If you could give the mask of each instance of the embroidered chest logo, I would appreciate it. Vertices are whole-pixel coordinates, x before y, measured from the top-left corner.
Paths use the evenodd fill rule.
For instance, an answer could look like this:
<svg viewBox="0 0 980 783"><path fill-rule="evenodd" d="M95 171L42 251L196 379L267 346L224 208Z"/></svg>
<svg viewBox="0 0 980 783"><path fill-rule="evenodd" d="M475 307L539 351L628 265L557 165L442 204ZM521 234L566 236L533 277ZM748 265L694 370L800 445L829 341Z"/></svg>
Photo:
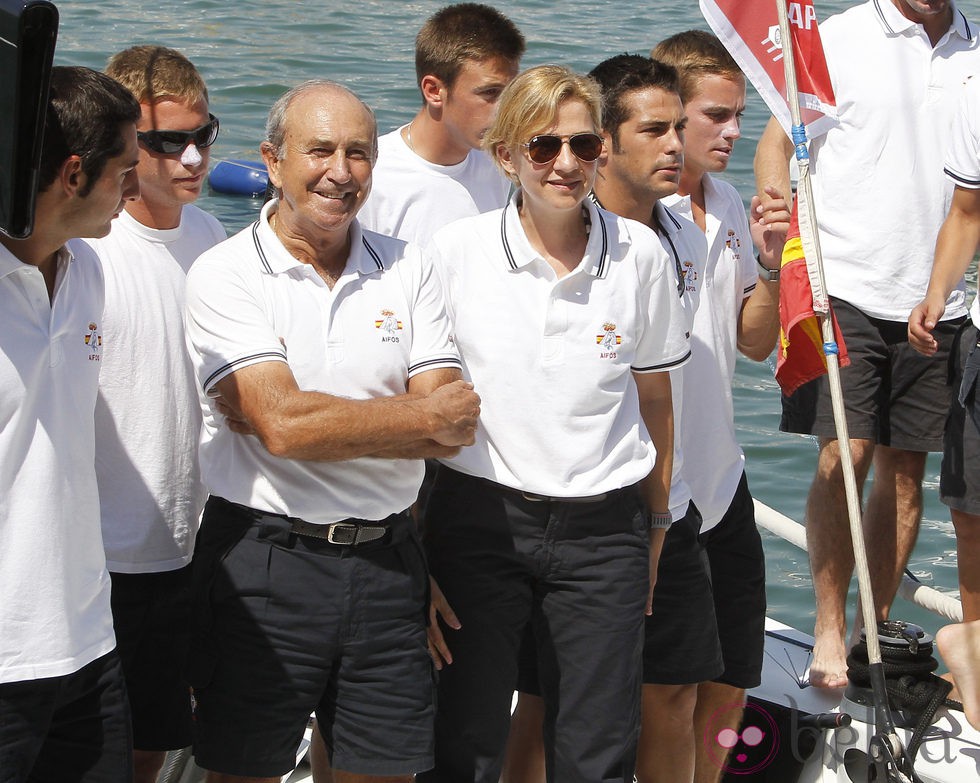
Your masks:
<svg viewBox="0 0 980 783"><path fill-rule="evenodd" d="M84 344L88 347L89 351L88 359L91 361L101 361L102 353L102 336L95 322L89 322L88 326L88 330L84 335Z"/></svg>
<svg viewBox="0 0 980 783"><path fill-rule="evenodd" d="M617 356L617 348L622 342L622 336L616 333L616 323L606 322L602 325L603 333L596 336L596 342L600 347L600 352L599 357L605 359L615 359Z"/></svg>
<svg viewBox="0 0 980 783"><path fill-rule="evenodd" d="M684 261L682 267L682 275L684 282L686 291L694 293L697 289L697 283L699 276L695 264L690 261Z"/></svg>
<svg viewBox="0 0 980 783"><path fill-rule="evenodd" d="M383 309L379 312L382 318L375 320L375 328L382 332L381 342L392 343L398 343L400 339L397 333L403 329L403 325L402 321L396 318L394 311L387 309Z"/></svg>
<svg viewBox="0 0 980 783"><path fill-rule="evenodd" d="M738 236L734 230L729 229L727 233L726 246L731 252L736 262L741 260L740 256L741 242Z"/></svg>

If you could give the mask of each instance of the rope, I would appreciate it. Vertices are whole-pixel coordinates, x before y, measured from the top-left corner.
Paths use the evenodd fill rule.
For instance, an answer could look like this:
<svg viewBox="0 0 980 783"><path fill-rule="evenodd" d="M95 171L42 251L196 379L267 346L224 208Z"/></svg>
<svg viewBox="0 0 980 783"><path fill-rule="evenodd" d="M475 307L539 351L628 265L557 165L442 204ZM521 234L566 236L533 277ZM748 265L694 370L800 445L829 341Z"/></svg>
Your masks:
<svg viewBox="0 0 980 783"><path fill-rule="evenodd" d="M891 707L910 713L916 722L907 749L912 765L915 760L925 734L934 721L935 713L944 706L962 710L961 703L947 698L953 684L931 673L939 666L932 654L932 643L922 644L915 653L907 647L896 648L889 645L881 645L882 665L886 681L886 689ZM847 658L849 680L856 686L871 688L870 669L866 642L862 639L851 651Z"/></svg>

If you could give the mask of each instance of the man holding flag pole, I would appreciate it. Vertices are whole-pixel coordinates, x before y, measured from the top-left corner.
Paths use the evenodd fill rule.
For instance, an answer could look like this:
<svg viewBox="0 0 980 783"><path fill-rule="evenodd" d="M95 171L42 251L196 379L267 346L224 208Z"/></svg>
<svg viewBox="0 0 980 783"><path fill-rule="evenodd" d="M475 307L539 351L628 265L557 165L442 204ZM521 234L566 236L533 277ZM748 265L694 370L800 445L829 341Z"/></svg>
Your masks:
<svg viewBox="0 0 980 783"><path fill-rule="evenodd" d="M921 513L921 485L927 451L940 449L950 394L945 361L957 325L965 314L962 290L952 292L935 335L939 346L933 362L920 357L907 345L905 324L928 279L936 236L948 205L949 191L941 176L946 139L961 86L969 73L980 70L977 30L948 0L869 0L821 24L830 86L838 109L838 123L810 145L814 214L825 267L827 293L849 348L850 365L840 372L849 449L840 447L828 380L822 377L797 389L786 384L782 429L820 437L818 465L807 503L807 535L817 608L814 655L809 682L822 688L846 685L845 615L847 590L855 561L848 531L849 519L860 515L859 503L864 481L873 464L876 477L864 510L865 539L875 542L875 559L869 563L871 589L861 597L867 603L873 593L876 618L885 619L916 537ZM774 117L765 131L755 156L758 186L786 187L794 144ZM795 33L815 27L815 17L805 2L789 4ZM852 456L856 495L848 499L843 478L849 471L848 452ZM781 365L793 367L792 346Z"/></svg>

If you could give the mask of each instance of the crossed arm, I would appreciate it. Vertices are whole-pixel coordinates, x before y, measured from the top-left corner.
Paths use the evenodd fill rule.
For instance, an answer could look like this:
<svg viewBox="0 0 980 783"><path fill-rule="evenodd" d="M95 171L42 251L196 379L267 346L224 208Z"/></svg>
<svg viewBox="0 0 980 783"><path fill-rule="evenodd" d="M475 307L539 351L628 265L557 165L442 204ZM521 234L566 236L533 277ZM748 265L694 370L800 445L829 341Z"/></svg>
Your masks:
<svg viewBox="0 0 980 783"><path fill-rule="evenodd" d="M473 442L479 410L479 398L470 384L461 380L459 370L437 369L418 374L409 380L407 394L359 400L300 389L288 365L282 362L265 362L242 368L220 380L215 386L230 427L237 432L256 435L272 455L291 459L338 461L367 456L395 458L415 458L452 455L461 447Z"/></svg>

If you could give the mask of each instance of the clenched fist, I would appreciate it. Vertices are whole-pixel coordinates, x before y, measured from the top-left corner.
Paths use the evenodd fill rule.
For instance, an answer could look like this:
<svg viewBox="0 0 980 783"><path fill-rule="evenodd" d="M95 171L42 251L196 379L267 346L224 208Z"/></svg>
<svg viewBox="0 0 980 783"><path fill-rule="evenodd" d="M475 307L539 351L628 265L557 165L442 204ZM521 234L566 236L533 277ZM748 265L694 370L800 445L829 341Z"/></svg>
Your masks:
<svg viewBox="0 0 980 783"><path fill-rule="evenodd" d="M474 441L477 422L480 412L480 396L474 392L472 383L460 380L439 387L429 394L425 400L433 421L432 439L445 446L462 446L471 445Z"/></svg>

